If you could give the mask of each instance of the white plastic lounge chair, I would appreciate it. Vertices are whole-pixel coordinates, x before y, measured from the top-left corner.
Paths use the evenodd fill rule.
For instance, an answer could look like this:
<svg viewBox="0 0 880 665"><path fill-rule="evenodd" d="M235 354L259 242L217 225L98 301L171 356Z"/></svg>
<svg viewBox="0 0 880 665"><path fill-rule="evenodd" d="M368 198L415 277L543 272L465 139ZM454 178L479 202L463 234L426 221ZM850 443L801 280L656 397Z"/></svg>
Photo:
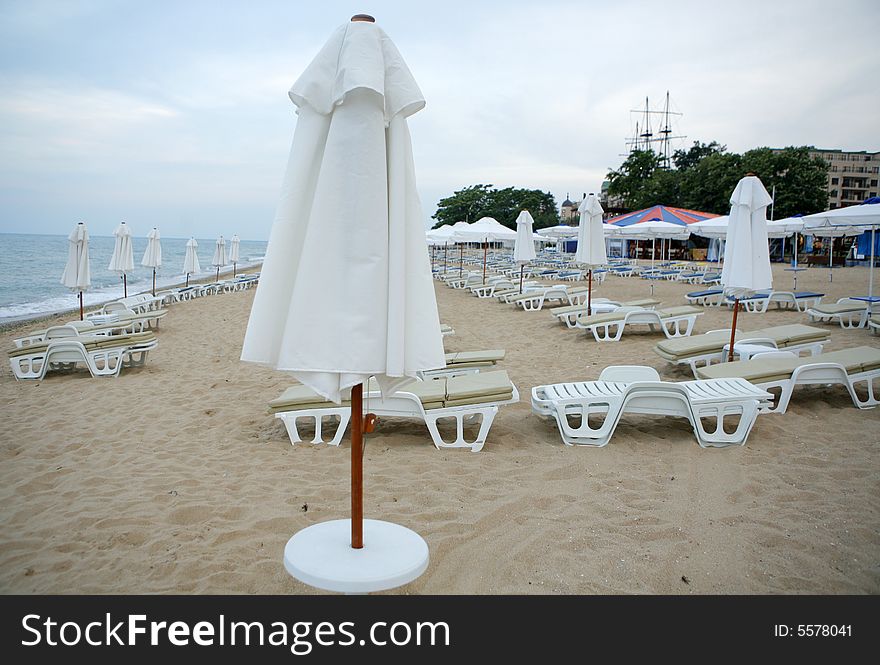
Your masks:
<svg viewBox="0 0 880 665"><path fill-rule="evenodd" d="M785 413L795 386L806 385L842 384L846 386L855 406L861 409L872 408L880 403L880 348L862 346L848 349L823 353L808 357L800 357L789 351L772 351L755 356L748 360L717 364L698 369L697 373L700 378L742 378L765 390L779 389L780 393L776 400L776 406L764 410L774 413ZM855 389L863 383L867 394L866 399L862 400Z"/></svg>
<svg viewBox="0 0 880 665"><path fill-rule="evenodd" d="M876 334L880 333L880 316L876 315L868 319L867 325L872 334Z"/></svg>
<svg viewBox="0 0 880 665"><path fill-rule="evenodd" d="M441 336L451 335L455 334L455 330L450 325L441 323L440 327L441 331Z"/></svg>
<svg viewBox="0 0 880 665"><path fill-rule="evenodd" d="M382 398L373 382L364 397L370 411L381 417L388 416L419 418L424 420L436 448L468 448L475 453L482 449L499 406L517 402L520 395L504 370L451 377L444 377L423 381L414 381L392 395ZM350 404L337 405L326 401L305 386L297 385L287 389L280 397L270 402L270 409L285 425L292 444L302 442L297 427L297 421L304 418L315 421L315 435L312 443L340 444L350 417ZM456 426L455 440L445 441L438 428L438 420L454 419ZM470 440L465 436L464 427L479 421L479 432ZM335 429L329 440L324 441L323 430L328 418Z"/></svg>
<svg viewBox="0 0 880 665"><path fill-rule="evenodd" d="M596 340L600 342L620 340L627 325L647 325L654 332L657 325L668 338L673 337L690 336L698 316L703 314L702 310L689 306L680 306L662 309L650 310L643 307L622 307L613 312L589 316L580 315L575 322L575 327L591 332Z"/></svg>
<svg viewBox="0 0 880 665"><path fill-rule="evenodd" d="M819 305L824 294L813 292L774 291L759 293L747 298L741 298L739 302L744 311L752 313L765 313L771 303L775 303L778 309L785 309L803 311ZM726 302L731 307L734 300L727 297Z"/></svg>
<svg viewBox="0 0 880 665"><path fill-rule="evenodd" d="M678 365L688 365L696 378L700 378L697 372L700 367L726 361L724 349L730 340L730 329L722 329L688 337L662 340L654 348L655 353L671 363ZM734 344L763 344L770 350L786 350L799 355L804 354L816 355L822 352L823 346L830 338L830 333L825 329L798 324L789 324L748 331L737 331Z"/></svg>
<svg viewBox="0 0 880 665"><path fill-rule="evenodd" d="M610 300L606 298L593 298L592 303L593 313L606 313L617 310L621 307L642 307L646 309L653 309L660 304L660 300L648 299L642 299L622 302ZM576 328L575 323L579 316L586 315L587 309L586 298L582 303L559 307L550 309L550 313L569 328Z"/></svg>
<svg viewBox="0 0 880 665"><path fill-rule="evenodd" d="M513 304L520 307L525 311L536 311L541 310L545 301L567 302L567 288L563 285L554 285L547 287L533 287L520 293L508 295L504 300L509 304Z"/></svg>
<svg viewBox="0 0 880 665"><path fill-rule="evenodd" d="M476 284L468 287L473 294L479 298L487 298L494 297L496 292L513 290L518 287L510 280L505 278L495 278L497 279L487 280L487 284Z"/></svg>
<svg viewBox="0 0 880 665"><path fill-rule="evenodd" d="M140 366L145 363L148 352L156 348L158 343L155 333L149 332L126 335L102 336L84 336L76 334L75 329L64 326L64 331L54 329L47 333L50 337L47 341L11 350L8 354L11 368L16 379L31 379L42 380L50 369L72 369L77 363L85 363L93 377L118 376L122 367Z"/></svg>
<svg viewBox="0 0 880 665"><path fill-rule="evenodd" d="M865 302L842 297L834 304L820 304L806 308L806 312L810 321L828 323L837 321L843 329L853 328L861 328L865 326L869 315L869 308Z"/></svg>
<svg viewBox="0 0 880 665"><path fill-rule="evenodd" d="M68 322L63 325L75 328L83 335L124 335L143 332L149 328L149 322L153 318L153 313L140 315L109 315L103 318L88 318L82 321L78 319ZM32 333L27 336L15 339L14 343L16 347L22 348L30 345L42 343L45 339L48 329ZM164 316L164 312L159 316Z"/></svg>
<svg viewBox="0 0 880 665"><path fill-rule="evenodd" d="M532 409L536 414L555 419L564 444L572 445L604 446L609 442L622 416L626 413L677 416L688 418L700 447L719 447L745 444L762 406L767 405L772 398L770 393L756 388L743 379L725 379L710 381L663 382L654 368L639 366L611 366L602 371L599 380L538 386L532 389ZM730 433L724 431L724 419L739 417L736 429ZM602 418L602 422L596 428L591 425L590 416Z"/></svg>

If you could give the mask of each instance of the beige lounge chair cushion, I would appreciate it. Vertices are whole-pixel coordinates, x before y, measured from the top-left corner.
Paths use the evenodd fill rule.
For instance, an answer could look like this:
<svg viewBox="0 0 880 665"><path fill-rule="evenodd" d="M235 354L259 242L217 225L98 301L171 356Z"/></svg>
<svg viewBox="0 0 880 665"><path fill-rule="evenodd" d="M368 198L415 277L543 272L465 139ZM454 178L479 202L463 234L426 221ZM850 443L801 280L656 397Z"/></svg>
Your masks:
<svg viewBox="0 0 880 665"><path fill-rule="evenodd" d="M863 346L825 353L813 356L790 358L753 358L749 360L724 363L698 368L697 373L700 378L727 378L740 377L754 383L761 383L788 379L797 367L817 363L834 363L842 365L849 374L880 369L880 349Z"/></svg>
<svg viewBox="0 0 880 665"><path fill-rule="evenodd" d="M867 304L850 303L822 303L809 308L818 313L831 315L852 312L857 312L865 310L867 308Z"/></svg>
<svg viewBox="0 0 880 665"><path fill-rule="evenodd" d="M682 316L693 314L700 314L706 311L702 308L686 305L682 305L680 306L676 306L664 308L656 310L661 317L662 318Z"/></svg>
<svg viewBox="0 0 880 665"><path fill-rule="evenodd" d="M661 301L653 299L638 299L620 303L624 306L637 307L649 307L659 305Z"/></svg>
<svg viewBox="0 0 880 665"><path fill-rule="evenodd" d="M445 406L448 407L511 400L513 393L513 387L506 371L500 371L484 372L451 377L447 379Z"/></svg>
<svg viewBox="0 0 880 665"><path fill-rule="evenodd" d="M724 345L728 343L731 335L727 332L711 332L700 335L662 340L656 345L654 350L659 355L669 360L677 360L716 351L720 353ZM747 339L768 338L773 340L780 349L792 345L823 341L830 339L830 335L826 329L808 326L801 324L791 324L748 331L738 331L735 340Z"/></svg>
<svg viewBox="0 0 880 665"><path fill-rule="evenodd" d="M446 363L447 367L453 366L458 367L465 367L485 365L491 365L505 358L506 351L502 349L491 349L480 351L468 351L446 354Z"/></svg>
<svg viewBox="0 0 880 665"><path fill-rule="evenodd" d="M400 388L401 392L411 393L418 398L426 410L438 408L505 401L513 398L513 386L506 371L500 370L452 377L440 377L425 381L413 381ZM288 388L278 397L269 402L269 410L273 413L301 409L338 406L323 398L306 386L298 384ZM343 405L350 405L349 395L346 391ZM376 389L376 382L371 382L370 389Z"/></svg>

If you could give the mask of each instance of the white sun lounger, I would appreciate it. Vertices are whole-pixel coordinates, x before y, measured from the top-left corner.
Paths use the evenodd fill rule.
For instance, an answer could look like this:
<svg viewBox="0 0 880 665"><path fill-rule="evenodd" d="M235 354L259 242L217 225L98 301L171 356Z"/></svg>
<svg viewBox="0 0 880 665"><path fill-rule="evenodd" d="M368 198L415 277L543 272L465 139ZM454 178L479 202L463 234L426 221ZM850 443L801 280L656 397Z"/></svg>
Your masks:
<svg viewBox="0 0 880 665"><path fill-rule="evenodd" d="M42 380L50 369L72 369L77 363L85 363L93 377L118 376L123 366L129 367L144 365L149 351L157 347L158 343L155 333L147 332L125 335L103 336L92 336L78 335L67 330L63 336L49 339L42 343L14 349L8 353L11 368L16 379L22 380L29 379Z"/></svg>
<svg viewBox="0 0 880 665"><path fill-rule="evenodd" d="M880 404L880 348L862 346L808 357L800 357L788 351L772 351L755 356L748 360L717 364L701 368L696 372L700 378L742 378L764 390L780 389L775 406L764 408L768 412L784 414L796 385L816 385L839 384L845 385L855 406L861 409L871 408ZM856 389L862 383L867 393L866 399L861 399Z"/></svg>
<svg viewBox="0 0 880 665"><path fill-rule="evenodd" d="M867 325L870 331L874 334L880 333L880 316L873 316L868 320Z"/></svg>
<svg viewBox="0 0 880 665"><path fill-rule="evenodd" d="M739 302L744 311L751 313L765 313L771 303L775 303L778 309L788 309L802 312L820 305L822 297L826 294L805 291L797 292L776 290L757 294L751 297L739 299ZM727 297L726 301L729 306L733 305L733 300Z"/></svg>
<svg viewBox="0 0 880 665"><path fill-rule="evenodd" d="M663 382L654 368L639 366L614 366L604 369L598 380L537 386L532 389L532 411L555 420L564 443L570 445L604 446L609 442L622 416L628 413L687 417L701 447L719 447L744 444L763 406L768 405L773 396L741 379L726 379L707 381ZM723 426L724 418L740 418L735 431L726 433ZM602 418L602 422L595 428L590 422L590 416Z"/></svg>
<svg viewBox="0 0 880 665"><path fill-rule="evenodd" d="M504 370L446 378L442 377L424 381L414 381L392 395L382 398L373 381L363 397L370 411L381 417L386 416L420 418L425 422L436 448L468 448L475 453L483 448L499 406L519 401L519 393ZM305 386L298 385L290 387L278 398L270 402L270 411L285 424L292 445L301 442L296 422L304 418L315 422L315 434L312 443L340 444L350 418L350 404L337 405L326 401ZM454 440L445 441L438 428L438 422L447 419L455 420L456 432ZM479 421L479 432L468 440L463 427ZM329 419L329 426L335 428L329 440L324 441L323 430Z"/></svg>
<svg viewBox="0 0 880 665"><path fill-rule="evenodd" d="M652 309L661 303L659 300L649 299L643 299L623 302L610 300L606 298L593 298L591 302L596 313L606 313L624 307L642 307L648 309ZM586 299L582 303L574 304L550 309L550 313L569 328L576 328L575 324L578 317L582 315L586 315L587 310Z"/></svg>
<svg viewBox="0 0 880 665"><path fill-rule="evenodd" d="M492 349L488 350L468 351L445 353L446 364L444 368L423 371L420 375L422 379L427 379L442 376L456 376L494 368L498 362L505 358L506 351L502 349Z"/></svg>
<svg viewBox="0 0 880 665"><path fill-rule="evenodd" d="M698 306L712 306L719 307L724 301L724 297L723 290L719 289L706 289L701 291L689 292L685 297L689 305Z"/></svg>
<svg viewBox="0 0 880 665"><path fill-rule="evenodd" d="M622 307L613 312L589 316L580 315L575 322L575 327L591 332L596 340L600 342L620 340L627 325L647 325L653 332L657 325L667 338L691 335L697 317L703 313L700 309L689 306L681 306L655 310L650 310L643 307Z"/></svg>
<svg viewBox="0 0 880 665"><path fill-rule="evenodd" d="M554 285L546 287L533 287L521 293L517 293L509 295L504 298L505 302L521 307L525 311L536 311L541 310L545 301L567 301L567 288L563 285Z"/></svg>
<svg viewBox="0 0 880 665"><path fill-rule="evenodd" d="M678 365L688 365L695 377L699 378L697 370L701 367L726 361L724 349L730 340L730 329L720 329L697 335L660 341L654 348L655 353L671 363ZM821 353L825 343L830 340L830 333L825 329L798 324L789 324L748 331L738 331L735 338L735 345L744 344L764 345L770 350L787 350L799 355L806 354L815 355Z"/></svg>
<svg viewBox="0 0 880 665"><path fill-rule="evenodd" d="M479 298L488 298L493 297L497 291L512 290L517 287L512 281L506 278L493 278L485 284L480 283L467 287L473 294Z"/></svg>
<svg viewBox="0 0 880 665"><path fill-rule="evenodd" d="M450 325L441 323L440 327L441 331L441 336L454 335L456 331Z"/></svg>
<svg viewBox="0 0 880 665"><path fill-rule="evenodd" d="M806 308L806 312L810 321L828 323L837 321L843 329L865 327L869 314L869 306L864 302L842 297L834 304L820 304Z"/></svg>

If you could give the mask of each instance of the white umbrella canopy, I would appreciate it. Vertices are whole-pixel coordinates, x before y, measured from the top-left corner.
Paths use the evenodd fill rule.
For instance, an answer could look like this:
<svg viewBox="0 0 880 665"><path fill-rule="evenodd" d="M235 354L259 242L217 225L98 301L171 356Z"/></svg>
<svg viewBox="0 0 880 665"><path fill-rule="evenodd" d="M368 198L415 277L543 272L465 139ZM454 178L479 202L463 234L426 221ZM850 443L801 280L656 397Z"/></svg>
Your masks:
<svg viewBox="0 0 880 665"><path fill-rule="evenodd" d="M219 269L228 263L227 254L226 242L222 235L216 240L215 249L212 259L211 265L217 268L217 279L219 279Z"/></svg>
<svg viewBox="0 0 880 665"><path fill-rule="evenodd" d="M772 279L767 232L766 210L772 200L759 178L750 174L740 180L731 197L731 210L725 246L725 258L721 278L723 293L734 298L734 306L728 360L733 361L737 313L740 298L748 297L759 291L772 289Z"/></svg>
<svg viewBox="0 0 880 665"><path fill-rule="evenodd" d="M521 269L520 274L520 292L522 294L524 270L525 265L536 258L536 254L534 245L535 241L535 235L533 231L533 227L534 221L531 215L526 209L520 212L516 222L517 226L513 257L514 261L520 264Z"/></svg>
<svg viewBox="0 0 880 665"><path fill-rule="evenodd" d="M147 235L148 244L142 258L141 265L147 267L155 269L160 268L162 264L162 252L160 238L160 234L157 228L154 227Z"/></svg>
<svg viewBox="0 0 880 665"><path fill-rule="evenodd" d="M233 264L233 277L235 277L237 263L240 259L240 237L235 233L230 240L230 247L228 261Z"/></svg>
<svg viewBox="0 0 880 665"><path fill-rule="evenodd" d="M549 238L557 239L569 237L568 238L577 236L578 232L578 226L558 225L556 226L539 229L541 234L542 235Z"/></svg>
<svg viewBox="0 0 880 665"><path fill-rule="evenodd" d="M688 228L691 233L702 237L713 238L726 238L729 219L726 215L703 220L689 224Z"/></svg>
<svg viewBox="0 0 880 665"><path fill-rule="evenodd" d="M475 222L456 229L453 238L458 242L493 242L507 240L515 240L517 236L517 232L504 226L492 217L483 217Z"/></svg>
<svg viewBox="0 0 880 665"><path fill-rule="evenodd" d="M580 218L577 247L575 257L575 262L588 267L588 290L587 315L591 315L592 272L593 268L607 263L607 257L602 217L604 211L595 194L591 194L584 198L579 207Z"/></svg>
<svg viewBox="0 0 880 665"><path fill-rule="evenodd" d="M187 242L183 268L183 271L186 275L186 282L188 286L189 275L199 273L201 270L197 252L198 244L195 238L191 237Z"/></svg>
<svg viewBox="0 0 880 665"><path fill-rule="evenodd" d="M124 289L124 297L127 297L127 273L134 270L133 248L131 238L131 230L123 220L113 233L115 237L114 250L110 262L108 266L108 270L122 274Z"/></svg>
<svg viewBox="0 0 880 665"><path fill-rule="evenodd" d="M651 220L621 227L617 237L636 240L652 239L652 246L651 265L654 265L656 242L657 238L680 240L687 240L690 235L689 227L659 220Z"/></svg>
<svg viewBox="0 0 880 665"><path fill-rule="evenodd" d="M869 299L873 299L873 283L875 236L876 229L880 224L880 199L875 197L862 204L844 207L813 214L804 217L804 233L818 235L825 233L833 237L829 230L834 227L840 227L854 229L858 228L860 234L870 227L871 233L870 245L871 249L869 269ZM856 233L847 232L842 235L856 235Z"/></svg>
<svg viewBox="0 0 880 665"><path fill-rule="evenodd" d="M147 246L141 262L141 265L152 269L152 292L155 296L155 284L156 270L162 265L162 255L160 239L160 235L157 228L154 227L147 235Z"/></svg>
<svg viewBox="0 0 880 665"><path fill-rule="evenodd" d="M531 215L527 210L522 210L516 221L517 226L513 257L514 261L521 264L525 264L535 259L536 255L534 244L535 240L533 229L534 220Z"/></svg>
<svg viewBox="0 0 880 665"><path fill-rule="evenodd" d="M90 288L90 268L88 246L88 235L87 226L82 222L78 222L68 237L68 259L60 281L63 286L79 293L81 321L83 317L83 307L82 292Z"/></svg>
<svg viewBox="0 0 880 665"><path fill-rule="evenodd" d="M803 217L790 217L778 220L767 220L768 238L782 238L791 236L797 233L802 233L804 226Z"/></svg>
<svg viewBox="0 0 880 665"><path fill-rule="evenodd" d="M336 30L288 93L299 112L283 188L245 336L241 358L291 372L299 381L327 399L340 404L351 387L352 434L351 457L352 497L351 548L366 557L376 556L363 543L375 531L374 520L364 524L362 500L362 386L374 376L382 395L389 395L423 371L445 367L445 356L419 198L407 118L426 106L421 91L396 46L370 16L358 15ZM306 557L321 560L325 551L339 549L321 536L334 530L333 521L310 527L317 542ZM427 566L427 545L409 530L378 522L407 532L423 543L416 576Z"/></svg>
<svg viewBox="0 0 880 665"><path fill-rule="evenodd" d="M602 218L604 211L595 194L590 194L581 203L579 207L580 219L580 224L578 228L578 239L575 262L591 269L607 263L607 257Z"/></svg>
<svg viewBox="0 0 880 665"><path fill-rule="evenodd" d="M446 365L416 183L407 117L424 107L424 98L403 59L386 34L373 23L353 22L340 27L290 90L289 96L299 110L289 164L243 346L242 360L264 364L286 371L327 399L339 404L345 390L375 376L383 393L389 393L421 371Z"/></svg>
<svg viewBox="0 0 880 665"><path fill-rule="evenodd" d="M773 201L758 177L749 175L739 181L731 197L731 210L725 249L725 260L721 278L721 284L726 295L736 298L748 297L759 291L771 289L772 280L767 233L766 208Z"/></svg>

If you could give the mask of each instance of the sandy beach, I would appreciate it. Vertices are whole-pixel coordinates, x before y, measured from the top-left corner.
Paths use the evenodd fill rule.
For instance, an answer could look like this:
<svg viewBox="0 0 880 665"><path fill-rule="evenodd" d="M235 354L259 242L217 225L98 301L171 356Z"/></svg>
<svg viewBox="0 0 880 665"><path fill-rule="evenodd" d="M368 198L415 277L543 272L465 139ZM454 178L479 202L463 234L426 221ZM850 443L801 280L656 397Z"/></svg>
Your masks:
<svg viewBox="0 0 880 665"><path fill-rule="evenodd" d="M657 368L668 381L691 378L652 352L662 334L627 332L621 342L601 344L556 322L547 312L526 312L436 284L440 315L457 333L444 339L447 351L504 348L508 354L502 364L520 391L521 403L501 408L483 451L436 451L422 422L385 418L367 441L365 464L365 516L398 522L417 531L429 543L431 562L424 576L392 593L431 594L680 594L879 593L880 585L880 409L856 410L842 386L799 388L786 415L761 415L745 447L700 449L686 420L628 415L606 448L564 447L553 423L531 414L528 395L534 384L592 379L608 364L645 364ZM292 382L284 374L238 361L254 290L175 303L158 327L159 345L143 367L126 370L116 379L91 379L86 371L50 374L44 381L15 381L6 363L0 381L3 408L0 529L0 593L60 593L315 594L283 570L282 551L288 537L309 524L348 516L349 447L291 445L282 425L267 412L266 404ZM867 268L836 269L831 284L828 269L812 268L799 276L798 289L825 292L825 302L867 291ZM609 277L594 294L623 300L650 296L651 285L642 279ZM834 324L827 350L880 344L866 329L844 330ZM740 314L744 329L807 321L803 313L769 311L765 314ZM697 322L695 333L730 326L729 309L707 308ZM662 281L653 292L666 305L682 304L692 286ZM32 322L1 332L3 348L11 348L13 339L47 324ZM775 264L775 288L791 289L791 274Z"/></svg>

